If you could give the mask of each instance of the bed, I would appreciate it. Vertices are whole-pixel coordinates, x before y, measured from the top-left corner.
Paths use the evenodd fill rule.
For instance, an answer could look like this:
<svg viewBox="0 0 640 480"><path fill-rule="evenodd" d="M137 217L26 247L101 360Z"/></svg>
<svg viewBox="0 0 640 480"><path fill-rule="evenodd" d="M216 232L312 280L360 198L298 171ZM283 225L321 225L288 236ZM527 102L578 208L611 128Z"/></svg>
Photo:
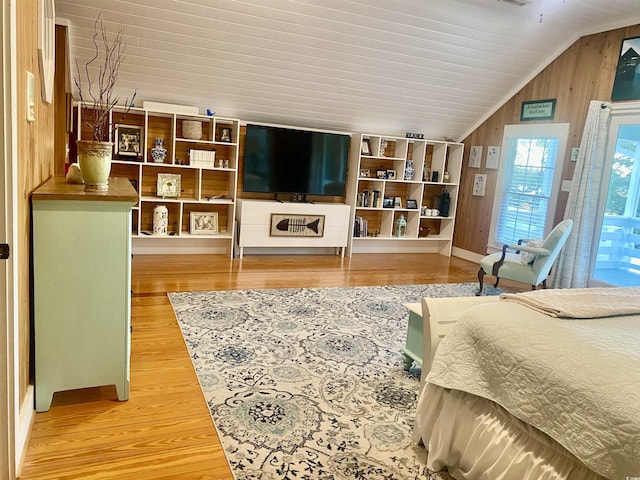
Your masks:
<svg viewBox="0 0 640 480"><path fill-rule="evenodd" d="M434 470L447 469L455 479L590 480L640 478L640 288L589 289L546 290L501 296L500 301L476 305L464 312L457 323L439 344L429 372L424 372L413 437L428 449L428 466ZM432 340L425 335L425 353Z"/></svg>

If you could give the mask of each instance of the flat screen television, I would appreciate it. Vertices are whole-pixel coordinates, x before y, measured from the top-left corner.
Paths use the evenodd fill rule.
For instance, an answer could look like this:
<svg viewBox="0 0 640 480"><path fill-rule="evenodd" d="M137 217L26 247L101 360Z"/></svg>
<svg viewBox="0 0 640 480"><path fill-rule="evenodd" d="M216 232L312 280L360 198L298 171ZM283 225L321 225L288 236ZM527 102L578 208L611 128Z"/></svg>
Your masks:
<svg viewBox="0 0 640 480"><path fill-rule="evenodd" d="M248 192L274 193L327 196L345 196L346 176L350 139L350 135L255 124L247 124L246 131L243 182L243 191Z"/></svg>

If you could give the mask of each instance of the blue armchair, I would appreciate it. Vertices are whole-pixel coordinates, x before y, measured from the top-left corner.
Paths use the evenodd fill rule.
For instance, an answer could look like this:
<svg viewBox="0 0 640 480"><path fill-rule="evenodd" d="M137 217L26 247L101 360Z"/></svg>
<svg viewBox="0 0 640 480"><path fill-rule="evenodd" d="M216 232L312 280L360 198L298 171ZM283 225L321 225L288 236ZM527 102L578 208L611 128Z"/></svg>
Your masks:
<svg viewBox="0 0 640 480"><path fill-rule="evenodd" d="M497 252L486 256L481 260L478 274L479 290L476 295L483 295L483 278L486 273L497 277L494 286L497 288L500 278L502 278L530 284L534 291L541 282L543 288L547 288L546 281L553 264L567 240L572 228L573 222L570 218L558 224L543 241L540 246L529 246L525 244L511 245L507 244L503 245L502 252ZM520 251L529 253L534 258L527 263L523 263ZM516 253L506 251L515 249Z"/></svg>

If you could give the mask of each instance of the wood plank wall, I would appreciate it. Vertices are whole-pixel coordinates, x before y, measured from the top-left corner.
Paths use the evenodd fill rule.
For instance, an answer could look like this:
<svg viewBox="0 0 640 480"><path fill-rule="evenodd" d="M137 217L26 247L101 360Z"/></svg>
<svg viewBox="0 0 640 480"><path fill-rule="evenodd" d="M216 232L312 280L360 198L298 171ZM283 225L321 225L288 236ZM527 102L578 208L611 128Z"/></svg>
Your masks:
<svg viewBox="0 0 640 480"><path fill-rule="evenodd" d="M18 283L15 287L18 293L18 337L19 359L19 394L21 404L24 399L30 380L30 265L30 238L31 234L30 193L52 175L54 162L54 105L43 102L40 92L40 77L37 46L37 4L38 0L20 0L16 5L17 77L17 174L18 178L17 207L17 218L18 244L14 250L17 254ZM25 103L27 70L35 74L36 98L36 122L27 122Z"/></svg>
<svg viewBox="0 0 640 480"><path fill-rule="evenodd" d="M616 67L622 42L626 38L640 36L640 24L610 31L583 37L577 41L507 102L464 140L465 150L456 223L456 230L453 243L455 247L480 254L486 254L498 170L486 170L486 154L488 146L501 146L504 125L520 123L520 112L522 101L557 98L554 123L570 123L570 132L562 179L572 179L574 164L569 160L571 147L579 146L590 100L610 101ZM472 189L474 174L487 173L486 193L484 197L472 196ZM469 150L475 145L483 146L481 169L468 169ZM565 191L561 193L556 210L554 224L559 222L563 217L568 195Z"/></svg>

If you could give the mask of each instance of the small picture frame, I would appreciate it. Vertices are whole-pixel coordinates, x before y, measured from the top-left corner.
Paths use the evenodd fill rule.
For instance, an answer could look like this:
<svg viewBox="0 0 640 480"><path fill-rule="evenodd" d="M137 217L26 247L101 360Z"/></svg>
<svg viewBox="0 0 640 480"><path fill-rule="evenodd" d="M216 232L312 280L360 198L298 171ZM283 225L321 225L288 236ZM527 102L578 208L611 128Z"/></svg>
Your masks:
<svg viewBox="0 0 640 480"><path fill-rule="evenodd" d="M383 208L393 208L394 206L394 198L392 197L384 197L383 202Z"/></svg>
<svg viewBox="0 0 640 480"><path fill-rule="evenodd" d="M417 200L411 199L407 199L406 202L406 208L409 209L418 209Z"/></svg>
<svg viewBox="0 0 640 480"><path fill-rule="evenodd" d="M140 126L117 124L114 132L115 146L115 154L121 157L133 157L137 159L141 157L142 134L143 128Z"/></svg>
<svg viewBox="0 0 640 480"><path fill-rule="evenodd" d="M396 196L395 198L394 196L394 208L402 208L402 200L400 196Z"/></svg>
<svg viewBox="0 0 640 480"><path fill-rule="evenodd" d="M474 179L473 190L472 195L477 196L485 196L485 191L487 179L487 174L475 174Z"/></svg>
<svg viewBox="0 0 640 480"><path fill-rule="evenodd" d="M386 172L386 178L390 180L395 180L396 178L396 171L394 170L388 169Z"/></svg>
<svg viewBox="0 0 640 480"><path fill-rule="evenodd" d="M379 179L387 179L387 170L379 169L377 170L376 171L376 177Z"/></svg>
<svg viewBox="0 0 640 480"><path fill-rule="evenodd" d="M228 127L222 127L220 130L220 141L222 142L226 142L231 143L232 141L232 129Z"/></svg>
<svg viewBox="0 0 640 480"><path fill-rule="evenodd" d="M360 178L370 178L371 176L371 174L370 169L360 169L360 173L359 174Z"/></svg>
<svg viewBox="0 0 640 480"><path fill-rule="evenodd" d="M190 234L195 235L209 235L218 233L218 212L190 212Z"/></svg>
<svg viewBox="0 0 640 480"><path fill-rule="evenodd" d="M361 155L366 156L371 156L371 148L370 141L367 137L362 139L361 148Z"/></svg>
<svg viewBox="0 0 640 480"><path fill-rule="evenodd" d="M157 196L165 198L177 198L180 196L181 188L181 174L169 174L159 173L157 177Z"/></svg>

